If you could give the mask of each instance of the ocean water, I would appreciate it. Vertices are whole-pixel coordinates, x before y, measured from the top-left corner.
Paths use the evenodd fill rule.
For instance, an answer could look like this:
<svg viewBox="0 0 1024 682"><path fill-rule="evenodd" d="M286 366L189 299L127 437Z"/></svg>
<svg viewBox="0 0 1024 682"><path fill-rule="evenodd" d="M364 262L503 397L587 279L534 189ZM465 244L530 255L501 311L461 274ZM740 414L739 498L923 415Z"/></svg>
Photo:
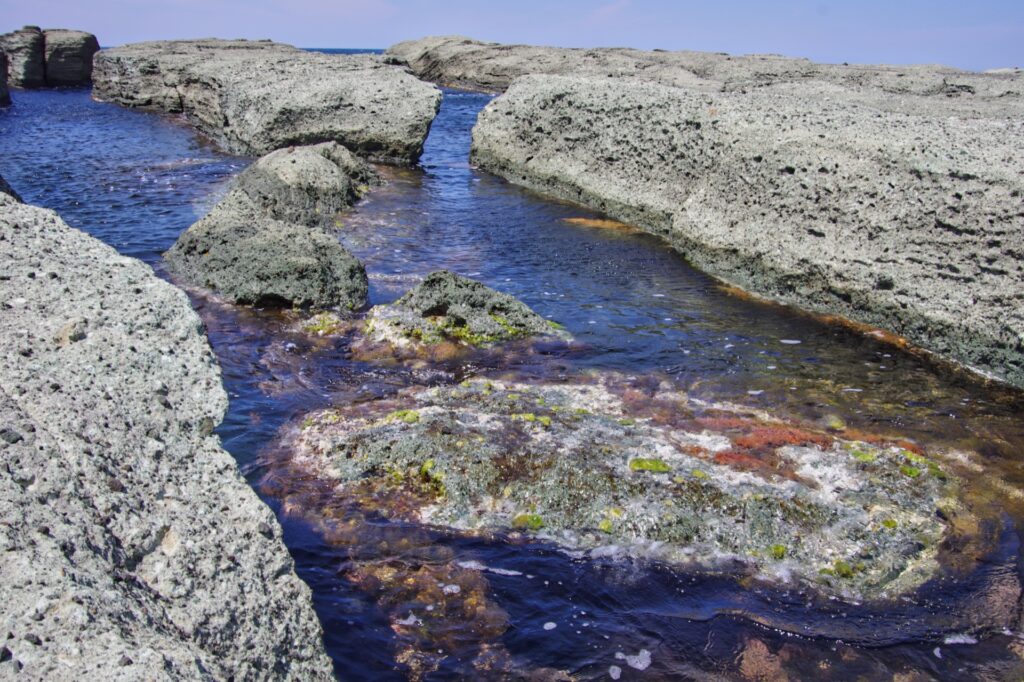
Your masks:
<svg viewBox="0 0 1024 682"><path fill-rule="evenodd" d="M515 669L544 675L560 669L583 679L605 679L614 665L626 680L753 675L743 660L781 668L792 679L885 679L915 671L941 679L972 679L1016 670L1015 635L996 632L948 641L942 624L973 607L963 599L990 575L979 572L958 582L930 585L903 601L863 605L820 598L798 587L755 583L723 572L681 572L667 566L617 558L594 560L571 555L544 543L461 535L413 524L366 518L353 546L332 542L321 527L286 511L279 489L266 484L267 456L280 429L321 407L384 396L413 384L443 381L435 376L353 362L343 340L314 343L291 330L295 320L281 311L243 309L192 291L222 366L232 405L218 434L255 486L279 514L300 575L311 585L329 649L341 679L408 679L420 668L388 618L397 595L359 582L369 565L414 572L460 562L479 574L481 600L507 615L503 628L475 619L452 623L441 655L422 676L426 679L501 677L487 667L487 654L505 656ZM697 396L743 404L810 421L838 416L852 426L915 440L928 447L969 449L982 453L987 468L972 484L998 479L1011 488L1023 488L1024 403L1019 392L985 382L943 363L854 329L742 296L693 267L659 240L634 230L592 226L597 214L526 191L472 168L468 162L470 128L490 96L448 89L417 169L381 168L388 182L341 218L340 240L365 262L371 281L371 303L391 302L432 269L449 268L513 295L570 330L584 349L537 370L562 375L589 370L654 373ZM0 173L31 203L55 209L72 225L161 270L161 255L251 160L223 154L195 135L184 120L94 103L86 90L13 92L14 106L0 112ZM1021 502L993 491L1005 529L987 564L1016 571Z"/></svg>

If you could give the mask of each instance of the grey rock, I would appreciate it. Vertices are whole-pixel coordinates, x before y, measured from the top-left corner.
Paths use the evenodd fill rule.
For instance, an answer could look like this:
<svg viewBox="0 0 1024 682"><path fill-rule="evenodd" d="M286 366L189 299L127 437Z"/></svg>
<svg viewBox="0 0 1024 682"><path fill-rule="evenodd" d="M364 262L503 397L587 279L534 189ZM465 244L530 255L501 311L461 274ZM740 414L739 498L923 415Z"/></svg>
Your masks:
<svg viewBox="0 0 1024 682"><path fill-rule="evenodd" d="M10 86L25 88L36 88L45 86L44 41L42 30L34 26L26 26L22 29L9 33L0 35L0 49L6 54L8 63L8 82Z"/></svg>
<svg viewBox="0 0 1024 682"><path fill-rule="evenodd" d="M86 32L62 29L47 29L43 32L45 53L45 76L47 85L51 87L88 85L91 81L94 54L100 49L96 36Z"/></svg>
<svg viewBox="0 0 1024 682"><path fill-rule="evenodd" d="M217 364L186 296L140 263L65 225L54 212L20 204L0 193L1 304L4 323L0 328L0 535L0 627L6 636L0 656L0 677L18 670L27 679L79 680L86 679L334 679L307 587L295 574L274 515L257 497L212 432L228 406Z"/></svg>
<svg viewBox="0 0 1024 682"><path fill-rule="evenodd" d="M186 114L195 126L230 152L258 155L286 146L335 140L368 159L391 163L415 163L422 151L423 143L440 103L440 91L374 55L323 55L268 41L230 41L204 40L142 43L100 51L95 58L94 94L97 98L126 106Z"/></svg>
<svg viewBox="0 0 1024 682"><path fill-rule="evenodd" d="M8 85L8 71L7 67L8 61L6 55L3 51L0 51L0 107L6 106L10 105L11 101Z"/></svg>
<svg viewBox="0 0 1024 682"><path fill-rule="evenodd" d="M839 66L781 57L495 46L457 39L430 39L391 48L391 61L407 62L416 73L443 81L501 87L518 74L536 69L562 75L523 75L483 112L474 131L472 158L482 168L539 191L588 206L666 238L700 268L751 291L784 302L891 330L923 348L1024 387L1024 184L1018 164L1024 107L1024 77L1017 71L981 74L940 67Z"/></svg>
<svg viewBox="0 0 1024 682"><path fill-rule="evenodd" d="M443 270L431 273L418 285L392 304L376 306L367 314L366 337L373 342L389 343L399 347L412 345L437 344L447 341L481 347L528 337L552 337L568 339L568 334L510 295L492 289L477 281Z"/></svg>
<svg viewBox="0 0 1024 682"><path fill-rule="evenodd" d="M364 267L329 230L338 211L352 204L377 178L376 173L335 141L317 145L280 149L261 158L239 176L225 197L209 214L185 231L165 256L170 271L187 282L217 292L237 303L261 305L293 305L302 307L356 309L366 304L368 284Z"/></svg>

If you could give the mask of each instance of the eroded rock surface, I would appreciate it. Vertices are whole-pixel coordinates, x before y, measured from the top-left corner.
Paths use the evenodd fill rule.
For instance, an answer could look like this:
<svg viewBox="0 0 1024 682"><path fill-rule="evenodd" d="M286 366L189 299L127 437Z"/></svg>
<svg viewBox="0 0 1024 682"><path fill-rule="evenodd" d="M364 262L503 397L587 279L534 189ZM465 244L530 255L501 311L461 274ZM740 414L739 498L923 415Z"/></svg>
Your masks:
<svg viewBox="0 0 1024 682"><path fill-rule="evenodd" d="M315 412L285 439L294 461L357 491L373 486L398 509L417 509L421 521L467 530L502 529L533 533L565 546L604 554L619 551L678 564L727 565L733 561L747 563L762 577L795 577L826 591L859 598L889 596L912 590L937 573L940 542L972 526L971 516L957 500L957 480L912 443L896 443L862 434L839 434L777 420L756 411L696 401L664 384L644 386L610 374L582 382L526 384L472 379L456 387L408 389L395 399Z"/></svg>
<svg viewBox="0 0 1024 682"><path fill-rule="evenodd" d="M169 269L187 282L219 293L238 303L298 306L302 307L356 309L365 305L368 285L365 268L329 230L338 211L350 205L378 179L374 171L336 142L309 146L285 148L262 157L239 176L226 196L208 215L183 232L166 256Z"/></svg>
<svg viewBox="0 0 1024 682"><path fill-rule="evenodd" d="M95 36L87 32L63 29L46 29L44 33L44 46L45 74L46 84L51 87L84 85L91 82L94 55L99 51L99 45Z"/></svg>
<svg viewBox="0 0 1024 682"><path fill-rule="evenodd" d="M67 226L53 212L20 204L0 193L1 329L0 335L0 585L0 677L63 680L102 679L334 679L306 584L298 580L275 518L239 474L235 462L212 433L228 405L214 358L185 294L155 276L148 267Z"/></svg>
<svg viewBox="0 0 1024 682"><path fill-rule="evenodd" d="M445 270L430 273L423 281L392 304L375 306L368 314L364 333L368 344L387 344L398 350L449 343L480 348L520 339L545 337L566 340L570 337L557 323L547 320L510 295L492 289L479 282Z"/></svg>
<svg viewBox="0 0 1024 682"><path fill-rule="evenodd" d="M94 94L97 98L126 106L186 114L197 128L221 144L227 151L257 155L288 146L336 140L365 158L390 163L414 163L420 156L425 138L440 103L440 91L373 55L323 55L268 41L210 40L143 42L102 51L95 57Z"/></svg>
<svg viewBox="0 0 1024 682"><path fill-rule="evenodd" d="M0 49L6 54L8 64L7 69L9 85L24 88L35 88L45 86L44 42L42 29L35 26L26 26L21 29L0 36Z"/></svg>

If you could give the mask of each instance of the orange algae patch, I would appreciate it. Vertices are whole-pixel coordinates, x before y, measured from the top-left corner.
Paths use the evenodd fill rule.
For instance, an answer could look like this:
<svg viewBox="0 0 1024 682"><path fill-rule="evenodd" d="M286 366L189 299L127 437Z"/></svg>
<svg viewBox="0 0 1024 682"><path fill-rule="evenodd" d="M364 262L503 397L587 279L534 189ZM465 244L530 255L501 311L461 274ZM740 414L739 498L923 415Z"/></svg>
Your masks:
<svg viewBox="0 0 1024 682"><path fill-rule="evenodd" d="M591 218L576 217L572 218L563 218L562 221L569 224L580 226L623 231L624 232L639 232L639 229L628 224L613 220L607 219L599 219Z"/></svg>
<svg viewBox="0 0 1024 682"><path fill-rule="evenodd" d="M749 432L734 439L734 443L737 447L750 450L760 451L768 449L773 450L781 447L793 445L806 446L814 446L824 449L830 448L834 440L825 434L818 434L798 428L785 426L764 426L756 428Z"/></svg>

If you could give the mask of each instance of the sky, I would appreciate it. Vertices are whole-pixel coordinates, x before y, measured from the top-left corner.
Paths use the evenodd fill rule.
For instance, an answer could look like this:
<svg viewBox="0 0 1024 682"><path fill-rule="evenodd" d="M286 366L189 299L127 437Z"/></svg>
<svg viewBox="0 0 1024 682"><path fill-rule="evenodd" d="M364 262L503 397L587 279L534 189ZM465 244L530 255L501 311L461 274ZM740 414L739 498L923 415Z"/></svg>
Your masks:
<svg viewBox="0 0 1024 682"><path fill-rule="evenodd" d="M463 35L487 41L581 47L603 46L703 50L736 54L773 53L835 63L937 63L973 70L1024 65L1024 0L867 0L842 2L835 0L675 0L43 0L0 0L0 30L7 31L25 24L82 29L96 34L103 47L154 39L207 37L236 38L267 38L304 47L386 47L398 41L433 35Z"/></svg>

